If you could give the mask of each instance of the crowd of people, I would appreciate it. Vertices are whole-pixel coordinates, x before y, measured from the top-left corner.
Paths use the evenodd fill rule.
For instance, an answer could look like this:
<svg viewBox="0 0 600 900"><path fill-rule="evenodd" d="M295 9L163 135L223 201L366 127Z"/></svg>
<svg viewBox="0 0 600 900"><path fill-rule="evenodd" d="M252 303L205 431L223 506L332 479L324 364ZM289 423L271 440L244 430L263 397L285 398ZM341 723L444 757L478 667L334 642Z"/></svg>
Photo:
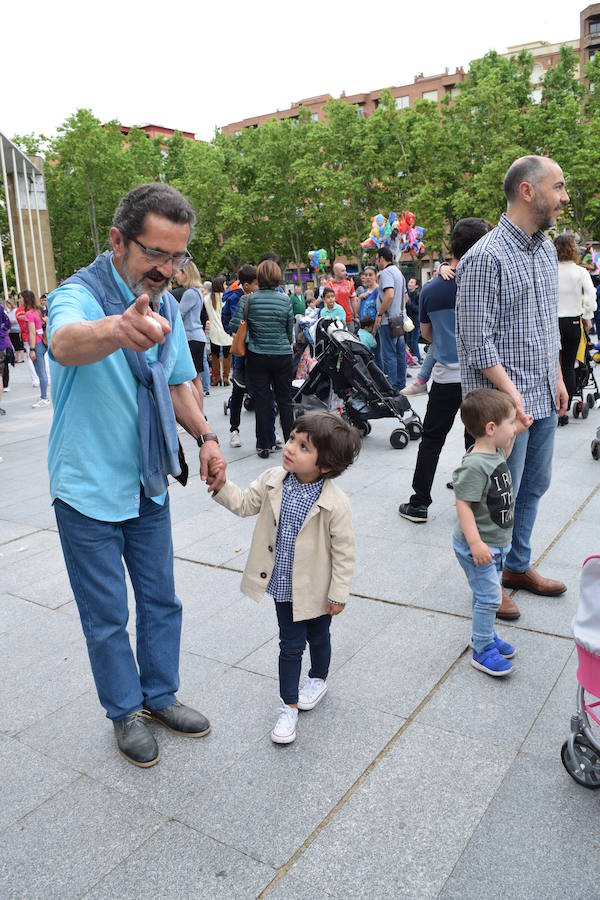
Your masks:
<svg viewBox="0 0 600 900"><path fill-rule="evenodd" d="M118 750L130 763L148 768L161 757L149 719L182 735L199 738L211 729L207 716L177 701L181 604L175 593L167 476L186 482L186 466L176 432L179 425L200 447L200 473L215 501L240 516L259 516L242 581L243 593L260 600L265 593L274 599L280 637L279 672L281 705L271 739L284 744L295 740L299 710L311 710L327 693L331 619L345 609L351 586L355 554L348 498L331 482L354 462L360 450L359 433L334 412L310 412L293 419L292 386L299 347L310 354L312 330L319 317L333 318L370 347L397 393L418 394L432 379L413 481L413 495L399 507L400 516L415 524L426 525L438 457L458 412L465 427L465 453L448 485L455 493L457 520L452 544L472 590L472 666L496 678L511 673L516 649L495 633L495 618L518 618L511 588L559 597L566 585L543 577L531 564L531 537L540 500L550 484L555 428L570 406L576 323L589 322L596 302L568 239L553 244L543 233L554 225L568 198L562 171L553 160L535 156L516 159L503 180L508 209L495 228L478 218L461 219L450 234L452 257L421 290L414 277L407 282L385 246L355 281L339 259L317 285L284 291L282 262L274 252L240 268L236 278L204 280L187 251L196 216L186 198L160 182L135 188L118 205L110 232L111 249L66 281L50 297L48 318L32 299L23 298L28 350L43 393L45 319L51 352L55 412L49 442L50 488L66 565L83 626L99 699L114 726ZM240 447L240 413L245 395L254 406L256 451L263 460L280 450L281 465L268 468L244 490L227 478L225 459L204 414L203 397L218 385L229 387L230 445ZM137 606L137 660L127 636L127 594L123 558L132 580ZM300 686L300 665L307 641L312 659L307 680ZM406 387L407 362L418 362L426 349L419 375ZM89 405L92 394L111 402ZM68 441L73 432L86 439ZM278 413L282 435L274 428Z"/></svg>

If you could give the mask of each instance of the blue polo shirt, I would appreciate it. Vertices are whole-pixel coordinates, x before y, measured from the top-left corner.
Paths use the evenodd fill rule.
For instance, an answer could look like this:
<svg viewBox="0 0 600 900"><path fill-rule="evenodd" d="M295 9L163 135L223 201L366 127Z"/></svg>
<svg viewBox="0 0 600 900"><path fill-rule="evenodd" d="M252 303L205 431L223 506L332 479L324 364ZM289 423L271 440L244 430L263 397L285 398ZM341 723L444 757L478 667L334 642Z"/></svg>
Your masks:
<svg viewBox="0 0 600 900"><path fill-rule="evenodd" d="M54 414L49 440L48 466L52 501L59 498L86 516L103 521L117 522L139 516L141 474L137 395L137 383L121 349L99 361L86 365L66 367L59 364L50 352L52 391ZM104 313L97 301L83 286L69 284L54 291L49 308L48 335L49 343L55 331L64 325L102 319ZM178 312L173 332L166 373L169 384L178 384L195 378L196 374L181 317ZM128 306L136 299L113 266L113 274ZM145 352L149 363L157 359L158 349L156 345ZM165 502L166 494L151 499L161 505Z"/></svg>

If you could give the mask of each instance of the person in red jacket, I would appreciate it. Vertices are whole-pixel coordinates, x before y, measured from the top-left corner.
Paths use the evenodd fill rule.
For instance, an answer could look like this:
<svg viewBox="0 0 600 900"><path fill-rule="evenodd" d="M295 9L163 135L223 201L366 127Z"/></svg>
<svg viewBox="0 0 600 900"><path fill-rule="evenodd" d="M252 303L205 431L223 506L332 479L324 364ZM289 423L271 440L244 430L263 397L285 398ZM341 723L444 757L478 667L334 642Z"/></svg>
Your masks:
<svg viewBox="0 0 600 900"><path fill-rule="evenodd" d="M330 287L334 289L336 303L344 308L346 315L346 324L348 329L354 331L354 325L358 320L358 301L353 280L347 278L346 267L342 262L334 262L333 267L333 278L326 282L325 287Z"/></svg>

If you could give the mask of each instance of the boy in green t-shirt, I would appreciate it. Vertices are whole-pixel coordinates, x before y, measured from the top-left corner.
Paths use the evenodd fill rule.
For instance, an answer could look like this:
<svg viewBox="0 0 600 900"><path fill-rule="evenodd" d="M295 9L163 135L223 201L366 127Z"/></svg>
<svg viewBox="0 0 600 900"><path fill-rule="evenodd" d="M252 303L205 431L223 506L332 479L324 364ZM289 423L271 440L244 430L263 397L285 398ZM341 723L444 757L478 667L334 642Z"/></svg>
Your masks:
<svg viewBox="0 0 600 900"><path fill-rule="evenodd" d="M516 652L514 647L497 636L494 630L494 619L501 600L501 576L503 564L510 548L514 515L514 502L511 474L507 463L517 432L525 427L517 423L515 403L509 395L498 390L481 389L469 392L461 404L461 420L475 441L452 476L458 519L453 536L454 549L458 560L466 575L473 593L472 637L473 655L471 663L474 667L493 676L505 676L514 668L510 660Z"/></svg>

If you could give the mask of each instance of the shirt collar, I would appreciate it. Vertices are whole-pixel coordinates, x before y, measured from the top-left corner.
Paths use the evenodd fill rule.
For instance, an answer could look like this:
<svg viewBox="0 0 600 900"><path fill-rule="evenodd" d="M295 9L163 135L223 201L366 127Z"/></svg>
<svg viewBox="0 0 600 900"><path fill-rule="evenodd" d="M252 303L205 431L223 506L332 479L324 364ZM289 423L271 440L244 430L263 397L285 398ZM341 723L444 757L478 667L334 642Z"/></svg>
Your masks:
<svg viewBox="0 0 600 900"><path fill-rule="evenodd" d="M315 482L303 483L299 482L294 473L290 472L285 479L286 486L291 489L297 491L308 494L311 494L322 488L324 479L322 478Z"/></svg>
<svg viewBox="0 0 600 900"><path fill-rule="evenodd" d="M546 240L544 232L538 229L532 236L524 231L509 219L505 212L503 213L499 222L499 226L507 235L511 239L523 250L531 250L535 252L539 247Z"/></svg>

